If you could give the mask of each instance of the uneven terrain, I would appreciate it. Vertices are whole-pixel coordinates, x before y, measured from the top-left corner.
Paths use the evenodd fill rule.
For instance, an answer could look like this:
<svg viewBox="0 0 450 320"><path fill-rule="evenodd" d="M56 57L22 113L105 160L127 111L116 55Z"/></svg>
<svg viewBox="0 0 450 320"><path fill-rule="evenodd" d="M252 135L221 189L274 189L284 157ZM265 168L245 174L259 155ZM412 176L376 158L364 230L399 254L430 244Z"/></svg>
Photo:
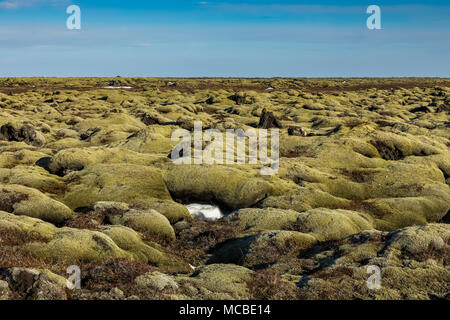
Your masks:
<svg viewBox="0 0 450 320"><path fill-rule="evenodd" d="M56 78L0 79L0 299L450 299L450 79L154 79L118 78ZM202 121L204 129L215 128L224 133L227 129L280 129L280 168L275 176L260 175L261 165L175 165L170 158L171 151L179 143L170 138L176 129L193 130L194 121ZM208 221L193 218L185 206L192 203L207 203L218 206L229 214L220 220ZM81 269L81 290L67 289L67 267L76 265ZM381 287L373 290L367 286L370 265L381 269Z"/></svg>

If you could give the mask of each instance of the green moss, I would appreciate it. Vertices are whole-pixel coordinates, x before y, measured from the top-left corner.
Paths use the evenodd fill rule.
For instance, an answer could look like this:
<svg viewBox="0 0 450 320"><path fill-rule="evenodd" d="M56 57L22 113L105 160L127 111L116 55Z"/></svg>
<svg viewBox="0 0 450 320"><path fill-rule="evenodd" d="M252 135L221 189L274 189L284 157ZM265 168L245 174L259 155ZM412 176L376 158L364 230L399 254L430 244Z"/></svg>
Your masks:
<svg viewBox="0 0 450 320"><path fill-rule="evenodd" d="M146 235L154 237L157 239L168 240L175 240L175 233L168 219L164 216L154 210L144 211L130 210L120 215L109 215L109 221L113 224L118 224L123 225L129 227Z"/></svg>
<svg viewBox="0 0 450 320"><path fill-rule="evenodd" d="M150 165L158 159L156 156L137 153L133 151L120 148L105 148L94 147L90 148L70 148L59 151L56 155L52 157L49 168L52 173L57 174L64 175L73 171L79 171L91 165L103 163L104 164L122 164L120 163L139 165Z"/></svg>
<svg viewBox="0 0 450 320"><path fill-rule="evenodd" d="M210 261L212 263L229 263L238 264L250 268L261 268L275 263L283 259L298 255L302 252L307 250L313 246L317 241L313 236L303 233L291 231L271 231L255 235L248 235L235 239L229 241L220 246L214 253Z"/></svg>
<svg viewBox="0 0 450 320"><path fill-rule="evenodd" d="M186 207L180 204L170 200L149 199L145 201L144 207L146 208L155 210L165 216L169 220L172 225L179 221L187 218L188 219L192 217Z"/></svg>
<svg viewBox="0 0 450 320"><path fill-rule="evenodd" d="M178 277L177 280L184 295L184 297L188 297L193 299L212 300L226 300L249 299L251 298L247 283L252 279L252 271L243 267L233 265L219 264L213 264L199 268L194 275L188 278L186 277Z"/></svg>
<svg viewBox="0 0 450 320"><path fill-rule="evenodd" d="M99 201L118 201L130 204L152 202L152 199L156 198L164 200L172 200L160 172L153 168L144 166L121 164L98 164L87 168L79 173L74 173L69 177L68 190L63 197L62 201L72 208L84 207L88 207L92 204Z"/></svg>
<svg viewBox="0 0 450 320"><path fill-rule="evenodd" d="M16 216L16 215L0 211L0 231L4 232L11 231L20 233L21 235L38 238L51 239L57 230L55 226L49 223L44 222L38 219L24 216Z"/></svg>
<svg viewBox="0 0 450 320"><path fill-rule="evenodd" d="M292 230L296 223L298 216L301 214L292 210L286 210L271 208L260 209L255 208L241 209L226 217L226 219L232 223L235 219L242 229L249 229L253 228L267 230Z"/></svg>
<svg viewBox="0 0 450 320"><path fill-rule="evenodd" d="M166 183L168 188L175 197L183 199L202 200L216 200L232 208L241 208L250 207L262 199L273 191L271 184L260 178L254 177L237 169L219 166L180 165L171 167L167 173Z"/></svg>
<svg viewBox="0 0 450 320"><path fill-rule="evenodd" d="M36 189L44 193L58 194L64 192L65 184L63 180L55 176L50 174L42 168L35 166L27 166L19 165L12 169L4 169L0 168L0 181L4 183L21 185L32 188Z"/></svg>
<svg viewBox="0 0 450 320"><path fill-rule="evenodd" d="M119 247L132 255L134 259L154 265L166 272L176 272L185 273L191 270L188 264L177 258L168 255L143 241L137 232L129 228L122 226L104 226L102 232L110 237Z"/></svg>
<svg viewBox="0 0 450 320"><path fill-rule="evenodd" d="M361 213L345 210L332 210L324 208L318 208L300 214L297 220L297 227L299 231L313 235L316 238L321 241L337 240L345 238L349 235L358 233L365 230L374 229L368 216Z"/></svg>
<svg viewBox="0 0 450 320"><path fill-rule="evenodd" d="M75 264L82 262L104 262L113 258L125 258L132 259L133 255L118 247L111 238L104 234L96 231L62 228L55 233L53 239L47 243L34 243L26 245L26 250L30 252L34 257L55 261Z"/></svg>
<svg viewBox="0 0 450 320"><path fill-rule="evenodd" d="M0 184L0 208L10 213L14 213L16 215L21 215L38 218L45 221L56 223L61 223L73 216L73 212L68 207L61 203L48 197L37 190L19 185L6 185Z"/></svg>

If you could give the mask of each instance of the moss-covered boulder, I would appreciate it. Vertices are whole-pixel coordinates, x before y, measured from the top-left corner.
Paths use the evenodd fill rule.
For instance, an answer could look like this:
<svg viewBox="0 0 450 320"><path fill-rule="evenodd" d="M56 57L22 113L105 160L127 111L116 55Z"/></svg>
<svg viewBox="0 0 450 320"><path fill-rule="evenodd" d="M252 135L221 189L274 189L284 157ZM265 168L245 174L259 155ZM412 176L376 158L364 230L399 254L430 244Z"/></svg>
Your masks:
<svg viewBox="0 0 450 320"><path fill-rule="evenodd" d="M129 227L134 230L138 231L148 236L163 240L175 240L175 233L167 218L155 210L142 211L136 210L129 210L121 214L112 214L108 216L109 221L111 224L122 225Z"/></svg>
<svg viewBox="0 0 450 320"><path fill-rule="evenodd" d="M370 217L362 213L345 210L332 210L324 208L318 208L300 214L297 219L296 224L296 229L301 232L310 234L320 241L338 240L346 237L352 234L360 233L362 231L373 229Z"/></svg>
<svg viewBox="0 0 450 320"><path fill-rule="evenodd" d="M190 277L177 277L176 280L180 287L182 294L181 298L185 298L203 300L247 300L251 298L247 283L251 281L253 272L246 268L234 265L220 264L205 265L199 269Z"/></svg>
<svg viewBox="0 0 450 320"><path fill-rule="evenodd" d="M56 261L74 264L82 262L94 262L92 263L104 262L113 258L124 258L133 259L133 255L120 248L112 239L105 234L95 231L66 228L62 228L57 231L51 241L47 243L36 242L27 245L26 250L36 257L52 261Z"/></svg>
<svg viewBox="0 0 450 320"><path fill-rule="evenodd" d="M52 224L43 221L38 219L25 216L17 216L13 214L1 211L0 212L0 234L2 234L3 239L6 240L8 234L18 236L22 239L51 239L58 229Z"/></svg>
<svg viewBox="0 0 450 320"><path fill-rule="evenodd" d="M19 165L11 169L0 168L0 182L7 184L15 184L24 186L36 189L44 193L55 194L63 193L65 188L65 182L60 178L47 172L46 170L40 167L36 166L29 166Z"/></svg>
<svg viewBox="0 0 450 320"><path fill-rule="evenodd" d="M150 199L146 199L145 203L140 202L135 206L131 206L126 203L121 202L109 201L100 201L93 204L90 209L97 212L102 213L108 216L112 216L122 214L133 209L131 208L134 207L139 211L156 211L161 214L168 219L171 224L175 224L177 222L186 218L192 218L187 208L184 206L171 200Z"/></svg>
<svg viewBox="0 0 450 320"><path fill-rule="evenodd" d="M136 278L134 282L139 289L143 290L152 291L160 293L172 293L177 291L178 285L176 281L171 277L167 275L156 271L154 272L147 273Z"/></svg>
<svg viewBox="0 0 450 320"><path fill-rule="evenodd" d="M154 244L143 241L140 234L130 228L122 226L104 226L101 231L111 238L119 247L132 255L135 260L144 262L156 266L166 272L190 273L191 269L187 263L178 258L168 255L161 250Z"/></svg>
<svg viewBox="0 0 450 320"><path fill-rule="evenodd" d="M4 275L8 281L9 285L15 293L17 295L22 299L35 300L66 300L67 296L66 292L68 280L48 270L43 270L23 268L16 267L4 270Z"/></svg>
<svg viewBox="0 0 450 320"><path fill-rule="evenodd" d="M171 140L171 133L175 128L171 128L166 126L152 125L152 126L141 130L132 135L125 140L125 142L117 144L119 147L141 153L162 153L166 155L170 153L177 144L177 142ZM168 120L165 121L161 119L163 123L164 122L168 122Z"/></svg>
<svg viewBox="0 0 450 320"><path fill-rule="evenodd" d="M445 266L450 265L450 225L446 224L428 224L428 225L409 227L393 233L385 252L384 256L390 259L398 259L397 263L401 263L405 259L411 259L421 261L427 261L429 258L439 262Z"/></svg>
<svg viewBox="0 0 450 320"><path fill-rule="evenodd" d="M10 185L0 184L0 210L18 215L33 217L46 221L58 224L63 222L73 216L73 211L69 209L66 205L50 198L39 191L34 189L18 185Z"/></svg>
<svg viewBox="0 0 450 320"><path fill-rule="evenodd" d="M145 201L145 209L151 209L155 210L165 216L169 220L172 225L181 220L191 218L191 215L188 210L185 206L179 203L175 202L171 200L165 200L152 198Z"/></svg>
<svg viewBox="0 0 450 320"><path fill-rule="evenodd" d="M407 136L384 132L378 132L370 142L378 151L380 157L386 160L400 160L409 156L427 156L440 153L439 148L427 144L412 136Z"/></svg>
<svg viewBox="0 0 450 320"><path fill-rule="evenodd" d="M226 220L232 223L237 223L242 229L250 229L252 228L266 230L293 230L296 224L297 219L301 213L293 210L287 210L272 208L266 208L262 209L256 208L246 208L234 212L226 217Z"/></svg>
<svg viewBox="0 0 450 320"><path fill-rule="evenodd" d="M24 165L28 166L32 165L38 161L38 160L49 156L48 153L50 151L42 148L31 147L27 145L23 142L7 143L0 141L0 167L9 169L13 168L18 165Z"/></svg>
<svg viewBox="0 0 450 320"><path fill-rule="evenodd" d="M87 207L98 201L115 201L124 202L130 204L147 203L152 203L153 199L171 200L171 197L166 187L160 171L154 168L145 166L121 164L98 164L89 167L80 172L72 173L68 178L68 189L62 199L62 201L72 208Z"/></svg>
<svg viewBox="0 0 450 320"><path fill-rule="evenodd" d="M231 263L241 265L250 268L259 268L271 265L281 260L297 255L313 246L317 241L313 236L303 233L292 231L271 231L260 234L244 236L239 238L230 240L220 245L213 252L209 263Z"/></svg>
<svg viewBox="0 0 450 320"><path fill-rule="evenodd" d="M31 124L27 123L23 124L17 123L8 123L0 126L0 140L24 142L31 145L40 147L45 144L46 140L43 134L35 129Z"/></svg>
<svg viewBox="0 0 450 320"><path fill-rule="evenodd" d="M48 168L51 173L63 176L75 171L80 171L91 165L98 164L121 164L150 165L158 159L158 157L153 155L139 153L123 148L88 147L66 148L56 153L51 159Z"/></svg>
<svg viewBox="0 0 450 320"><path fill-rule="evenodd" d="M450 195L450 189L446 190L441 190L438 194L432 195L427 195L416 197L394 198L380 198L364 201L360 203L356 203L356 207L370 214L374 217L374 224L377 229L390 231L405 227L440 221L446 214L450 208L450 198L446 198Z"/></svg>
<svg viewBox="0 0 450 320"><path fill-rule="evenodd" d="M217 201L235 209L250 207L263 199L273 191L273 187L269 182L234 168L218 166L180 165L174 165L168 171L166 175L167 186L171 193L177 198L189 200Z"/></svg>
<svg viewBox="0 0 450 320"><path fill-rule="evenodd" d="M291 191L281 195L274 195L268 197L262 201L261 206L265 208L270 208L289 209L301 212L307 211L312 209L324 207L324 208L335 209L344 208L350 205L351 201L347 199L334 196L329 193L323 191L311 186L306 187L294 187Z"/></svg>
<svg viewBox="0 0 450 320"><path fill-rule="evenodd" d="M424 226L414 226L392 232L366 231L335 242L330 242L325 246L319 247L303 258L312 260L315 271L301 276L297 283L300 290L300 298L305 299L388 299L393 300L416 299L443 299L448 298L448 284L450 280L450 275L448 271L450 251L449 241L450 235L450 227L445 224L431 224ZM372 290L367 284L369 279L373 274L376 267L380 272L380 287Z"/></svg>

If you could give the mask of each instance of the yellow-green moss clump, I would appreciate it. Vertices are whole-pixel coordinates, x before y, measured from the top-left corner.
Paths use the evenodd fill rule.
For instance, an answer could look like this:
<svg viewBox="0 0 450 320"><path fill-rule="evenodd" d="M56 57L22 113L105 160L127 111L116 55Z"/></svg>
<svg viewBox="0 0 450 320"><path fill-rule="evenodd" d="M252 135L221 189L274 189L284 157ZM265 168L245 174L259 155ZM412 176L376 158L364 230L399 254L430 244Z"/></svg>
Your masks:
<svg viewBox="0 0 450 320"><path fill-rule="evenodd" d="M424 299L445 298L448 294L448 284L450 280L450 274L448 270L448 258L450 254L450 226L443 224L430 224L426 226L409 227L392 233L368 232L352 236L345 240L329 246L327 251L311 255L309 258L316 262L324 259L333 257L332 264L312 274L299 278L300 297L304 299L391 299L395 300L410 299ZM376 266L380 268L381 274L381 287L376 290L370 290L367 285L367 280L373 272L368 273L368 266ZM354 242L358 241L359 245L355 246Z"/></svg>
<svg viewBox="0 0 450 320"><path fill-rule="evenodd" d="M245 300L251 298L247 283L251 281L252 271L243 267L234 265L218 264L203 266L203 267L196 271L195 276L187 278L188 277L179 277L176 279L181 289L182 295L177 298L191 299L212 300Z"/></svg>
<svg viewBox="0 0 450 320"><path fill-rule="evenodd" d="M122 249L132 254L134 259L145 262L158 267L166 272L173 273L188 273L192 270L190 266L181 259L174 256L171 256L158 249L156 245L151 243L147 243L142 240L140 234L129 228L122 226L105 226L102 230L103 233L107 235Z"/></svg>
<svg viewBox="0 0 450 320"><path fill-rule="evenodd" d="M142 211L134 210L130 210L120 215L109 215L109 222L113 224L117 224L127 226L131 228L144 234L152 236L158 239L159 238L169 240L175 240L175 233L168 219L164 216L158 212L154 210Z"/></svg>
<svg viewBox="0 0 450 320"><path fill-rule="evenodd" d="M227 242L215 251L211 259L212 263L232 263L241 265L250 268L258 268L276 263L277 261L297 255L313 246L317 241L313 236L303 233L292 231L272 231L254 235L247 235Z"/></svg>
<svg viewBox="0 0 450 320"><path fill-rule="evenodd" d="M322 208L318 208L300 214L296 222L296 226L299 231L313 235L316 238L321 241L337 240L342 239L350 235L358 233L362 231L373 229L373 227L368 216L357 212L345 210L333 210Z"/></svg>
<svg viewBox="0 0 450 320"><path fill-rule="evenodd" d="M66 205L50 198L39 191L34 189L18 185L8 185L0 184L0 210L15 214L38 218L42 220L54 223L61 223L73 216L73 211L69 209Z"/></svg>
<svg viewBox="0 0 450 320"><path fill-rule="evenodd" d="M168 189L176 197L193 200L216 200L232 208L245 208L253 205L272 192L273 188L270 183L260 178L252 176L242 171L232 168L217 166L198 166L183 165L179 166L173 166L168 170L166 180Z"/></svg>
<svg viewBox="0 0 450 320"><path fill-rule="evenodd" d="M115 77L111 78L0 78L0 263L13 273L26 274L33 279L31 287L18 292L19 285L2 271L0 283L0 298L67 298L66 292L43 276L47 269L65 276L67 265L83 265L83 291L70 294L71 299L272 299L449 299L450 131L450 80L443 79L160 79ZM185 129L194 138L195 121L202 121L202 129L218 129L224 138L228 129L261 132L261 127L279 127L279 170L272 176L261 176L262 164L207 164L177 165L172 162L171 151L180 141L172 141L174 130ZM231 215L216 221L193 220L185 203L203 203L218 206ZM381 290L370 290L367 286L369 265L381 268ZM204 140L200 146L191 146L191 151L204 151L211 143ZM226 152L232 146L236 157L236 144L226 141ZM246 141L246 161L250 155ZM131 88L110 89L106 86Z"/></svg>
<svg viewBox="0 0 450 320"><path fill-rule="evenodd" d="M157 169L145 166L121 164L97 164L87 168L80 172L74 172L68 178L68 189L63 198L62 201L72 208L87 207L98 201L118 201L130 204L145 203L151 203L153 199L171 200L171 197L167 189L161 174Z"/></svg>
<svg viewBox="0 0 450 320"><path fill-rule="evenodd" d="M40 167L36 166L29 166L19 165L11 169L0 168L0 180L4 183L20 185L36 189L44 193L55 194L61 193L64 191L65 185L64 181L60 178L47 172L47 171Z"/></svg>
<svg viewBox="0 0 450 320"><path fill-rule="evenodd" d="M62 228L57 231L51 241L47 243L32 243L27 245L26 248L33 256L44 259L54 261L62 261L73 264L83 262L104 262L113 258L124 258L133 259L132 253L127 252L116 245L112 239L106 235L100 232L88 230L83 230L67 228Z"/></svg>
<svg viewBox="0 0 450 320"><path fill-rule="evenodd" d="M51 239L57 230L55 226L51 224L38 219L24 216L18 216L5 212L0 211L0 232L5 233L9 233L7 232L18 234L25 238L27 237L32 238Z"/></svg>
<svg viewBox="0 0 450 320"><path fill-rule="evenodd" d="M248 208L246 209L241 209L227 216L226 219L232 223L235 221L244 229L253 229L251 228L266 230L293 230L295 226L300 213L296 211L271 208L257 209L259 208Z"/></svg>

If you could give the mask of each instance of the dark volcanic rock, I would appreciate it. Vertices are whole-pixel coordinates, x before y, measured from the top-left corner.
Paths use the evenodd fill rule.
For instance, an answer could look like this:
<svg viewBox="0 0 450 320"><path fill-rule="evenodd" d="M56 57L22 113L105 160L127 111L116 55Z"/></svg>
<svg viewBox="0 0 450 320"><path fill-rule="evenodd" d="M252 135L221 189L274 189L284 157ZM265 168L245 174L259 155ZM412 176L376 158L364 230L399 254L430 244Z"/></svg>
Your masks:
<svg viewBox="0 0 450 320"><path fill-rule="evenodd" d="M35 129L32 125L26 124L19 128L15 126L10 123L3 125L0 129L0 139L7 140L7 141L24 142L31 145L36 146L43 146L45 143L45 139L42 134L35 130Z"/></svg>
<svg viewBox="0 0 450 320"><path fill-rule="evenodd" d="M160 124L160 121L155 117L149 114L145 113L141 116L141 120L146 126L151 125Z"/></svg>
<svg viewBox="0 0 450 320"><path fill-rule="evenodd" d="M412 113L416 113L421 112L428 113L432 111L427 107L423 106L419 107L417 107L410 110L408 110Z"/></svg>
<svg viewBox="0 0 450 320"><path fill-rule="evenodd" d="M267 112L267 110L263 109L258 126L258 128L266 129L275 128L282 128L282 125L272 112Z"/></svg>
<svg viewBox="0 0 450 320"><path fill-rule="evenodd" d="M66 300L67 297L63 278L53 274L33 269L21 268L6 269L5 274L12 290L22 298L34 300Z"/></svg>
<svg viewBox="0 0 450 320"><path fill-rule="evenodd" d="M299 127L290 127L288 130L288 134L291 136L301 136L305 137L309 135L308 134L303 128Z"/></svg>

